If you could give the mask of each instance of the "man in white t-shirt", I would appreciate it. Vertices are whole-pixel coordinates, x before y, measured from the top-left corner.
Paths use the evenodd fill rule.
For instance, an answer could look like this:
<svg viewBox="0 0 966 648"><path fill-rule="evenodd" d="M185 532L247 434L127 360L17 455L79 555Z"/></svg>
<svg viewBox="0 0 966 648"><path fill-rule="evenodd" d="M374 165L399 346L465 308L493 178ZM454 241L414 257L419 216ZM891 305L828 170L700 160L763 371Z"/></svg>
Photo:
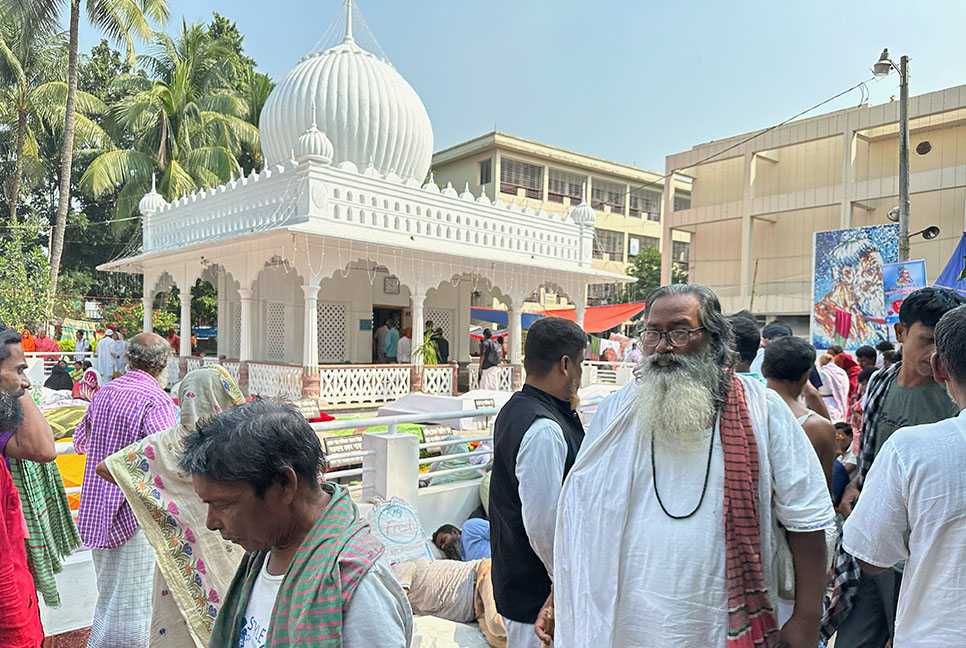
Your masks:
<svg viewBox="0 0 966 648"><path fill-rule="evenodd" d="M247 550L219 611L209 645L227 648L259 648L270 645L314 647L336 645L346 648L409 648L412 636L412 613L407 597L391 571L382 546L375 540L344 487L319 479L327 464L318 437L295 407L274 401L252 401L217 415L186 437L179 465L192 478L195 491L208 508L207 526Z"/></svg>
<svg viewBox="0 0 966 648"><path fill-rule="evenodd" d="M961 411L958 417L898 430L885 442L868 474L863 492L876 494L860 498L844 527L843 547L855 557L864 571L871 574L882 572L905 560L896 618L893 646L951 646L964 644L963 619L966 615L966 566L959 560L966 542L966 475L962 468L966 463L966 306L960 306L942 316L935 328L936 352L931 359L935 380L944 384Z"/></svg>

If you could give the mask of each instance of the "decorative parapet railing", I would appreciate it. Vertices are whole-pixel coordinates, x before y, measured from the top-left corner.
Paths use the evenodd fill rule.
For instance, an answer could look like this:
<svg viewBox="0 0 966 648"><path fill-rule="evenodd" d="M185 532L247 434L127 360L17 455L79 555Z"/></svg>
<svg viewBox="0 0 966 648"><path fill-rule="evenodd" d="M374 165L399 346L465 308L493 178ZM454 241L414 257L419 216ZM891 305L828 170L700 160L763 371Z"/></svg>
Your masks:
<svg viewBox="0 0 966 648"><path fill-rule="evenodd" d="M412 364L398 364L396 365L319 365L319 382L320 398L332 405L347 404L376 403L392 401L410 393Z"/></svg>
<svg viewBox="0 0 966 648"><path fill-rule="evenodd" d="M279 398L291 400L296 400L300 398L302 393L302 380L303 370L301 365L264 362L248 362L248 389L250 394L270 398Z"/></svg>
<svg viewBox="0 0 966 648"><path fill-rule="evenodd" d="M202 357L190 356L185 358L186 373L196 369L200 369L206 363Z"/></svg>
<svg viewBox="0 0 966 648"><path fill-rule="evenodd" d="M176 355L169 358L166 371L169 385L173 385L180 381L181 378L180 373L180 358Z"/></svg>
<svg viewBox="0 0 966 648"><path fill-rule="evenodd" d="M421 187L411 181L404 183L392 173L382 178L371 169L360 173L350 165L338 168L307 161L291 161L176 200L144 216L143 252L150 253L313 221L323 221L339 226L337 236L370 240L373 234L387 243L398 237L400 243L446 243L467 245L470 255L489 259L497 249L501 258L548 262L576 266L589 264L593 231L549 212L491 200L484 194L476 197L466 189L460 194L451 185L442 189L431 182Z"/></svg>
<svg viewBox="0 0 966 648"><path fill-rule="evenodd" d="M513 367L510 365L500 365L498 368L498 391L513 391ZM474 390L479 389L479 375L476 367L471 362L469 373L469 390Z"/></svg>
<svg viewBox="0 0 966 648"><path fill-rule="evenodd" d="M456 378L458 369L458 365L454 364L448 365L440 365L424 366L422 372L422 391L426 393L438 395L455 395Z"/></svg>
<svg viewBox="0 0 966 648"><path fill-rule="evenodd" d="M235 360L227 360L220 362L225 369L234 379L236 383L240 383L240 362Z"/></svg>

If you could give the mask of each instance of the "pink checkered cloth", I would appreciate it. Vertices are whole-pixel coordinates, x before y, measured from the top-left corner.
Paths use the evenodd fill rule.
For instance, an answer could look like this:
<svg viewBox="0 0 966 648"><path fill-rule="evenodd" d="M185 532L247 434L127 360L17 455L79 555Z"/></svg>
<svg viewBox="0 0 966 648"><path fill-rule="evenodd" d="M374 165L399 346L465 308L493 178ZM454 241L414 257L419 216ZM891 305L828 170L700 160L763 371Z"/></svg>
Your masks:
<svg viewBox="0 0 966 648"><path fill-rule="evenodd" d="M115 548L125 543L138 530L138 524L120 489L95 474L95 466L109 455L151 434L173 427L177 422L176 408L170 396L161 389L155 379L144 371L130 370L125 375L111 381L96 393L85 416L76 428L73 439L75 451L79 454L87 454L78 518L78 528L85 545L91 548Z"/></svg>

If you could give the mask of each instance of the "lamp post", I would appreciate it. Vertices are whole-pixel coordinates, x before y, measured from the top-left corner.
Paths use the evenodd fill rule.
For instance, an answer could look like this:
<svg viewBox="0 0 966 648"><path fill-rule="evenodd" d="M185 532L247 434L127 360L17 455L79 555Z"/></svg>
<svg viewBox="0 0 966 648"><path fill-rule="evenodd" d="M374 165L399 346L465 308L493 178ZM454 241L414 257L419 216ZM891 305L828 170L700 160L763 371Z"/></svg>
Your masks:
<svg viewBox="0 0 966 648"><path fill-rule="evenodd" d="M898 67L890 58L886 47L873 67L873 72L876 77L886 77L894 68L900 75L899 136L899 166L898 171L899 189L899 226L898 261L906 261L909 257L909 145L908 122L908 56L902 56Z"/></svg>

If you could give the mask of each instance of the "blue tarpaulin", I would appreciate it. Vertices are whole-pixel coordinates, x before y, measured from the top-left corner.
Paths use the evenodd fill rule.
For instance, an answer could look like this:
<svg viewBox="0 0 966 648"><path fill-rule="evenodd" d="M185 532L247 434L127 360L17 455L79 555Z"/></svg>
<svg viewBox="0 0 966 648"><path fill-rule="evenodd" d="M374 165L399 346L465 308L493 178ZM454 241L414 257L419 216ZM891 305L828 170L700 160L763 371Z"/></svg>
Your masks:
<svg viewBox="0 0 966 648"><path fill-rule="evenodd" d="M498 324L504 327L508 327L508 311L505 310L479 307L471 307L471 319ZM543 314L523 312L522 317L522 329L528 329L536 321L545 317Z"/></svg>
<svg viewBox="0 0 966 648"><path fill-rule="evenodd" d="M935 286L951 289L956 291L961 295L966 296L966 279L960 281L959 277L963 270L964 266L964 257L966 257L966 232L961 237L960 241L946 265L934 283Z"/></svg>

